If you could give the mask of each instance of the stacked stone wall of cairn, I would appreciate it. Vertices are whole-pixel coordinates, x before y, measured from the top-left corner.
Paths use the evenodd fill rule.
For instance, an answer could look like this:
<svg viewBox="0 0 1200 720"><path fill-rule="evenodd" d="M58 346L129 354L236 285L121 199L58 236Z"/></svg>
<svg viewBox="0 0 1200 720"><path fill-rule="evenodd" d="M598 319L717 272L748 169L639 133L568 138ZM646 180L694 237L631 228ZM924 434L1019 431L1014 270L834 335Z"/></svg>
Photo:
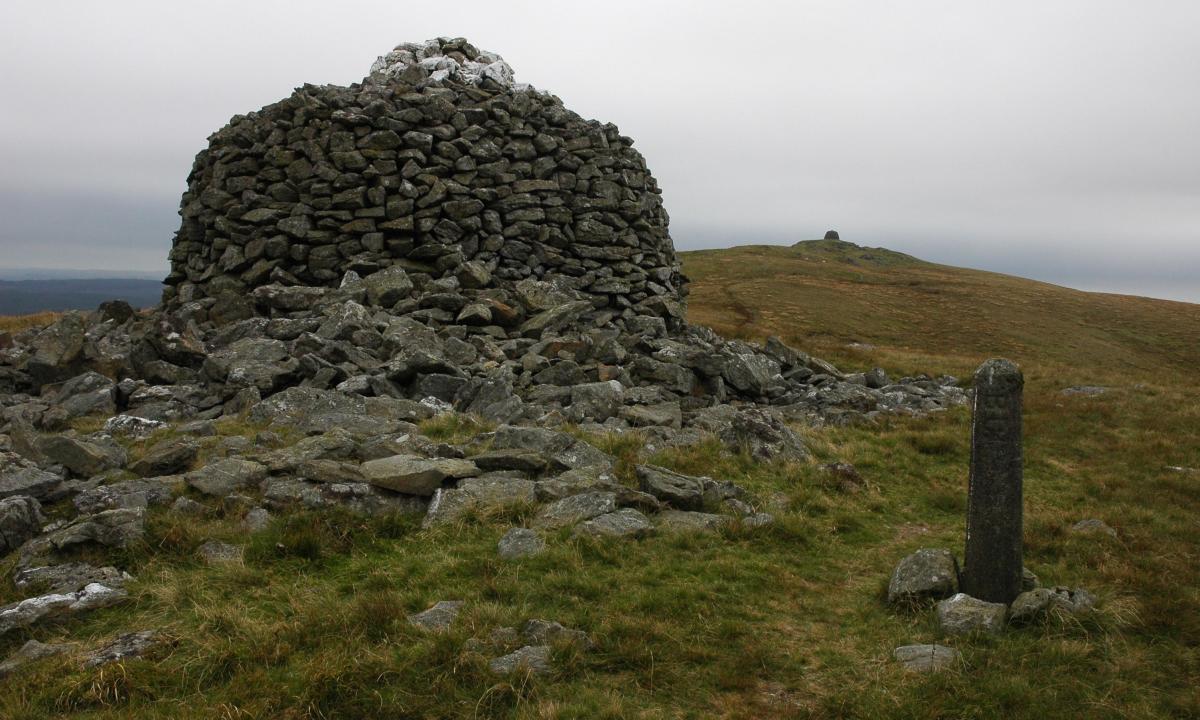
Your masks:
<svg viewBox="0 0 1200 720"><path fill-rule="evenodd" d="M502 60L460 39L441 39L418 45L403 45L379 61L365 80L349 87L304 85L284 100L231 120L196 157L181 204L182 223L173 245L165 302L174 306L207 298L235 298L266 284L337 286L349 270L364 276L392 265L434 279L459 277L467 290L505 289L524 279L551 279L559 289L582 292L617 323L641 314L680 319L686 288L672 244L659 188L644 160L614 125L583 119L554 96L512 82L512 72Z"/></svg>

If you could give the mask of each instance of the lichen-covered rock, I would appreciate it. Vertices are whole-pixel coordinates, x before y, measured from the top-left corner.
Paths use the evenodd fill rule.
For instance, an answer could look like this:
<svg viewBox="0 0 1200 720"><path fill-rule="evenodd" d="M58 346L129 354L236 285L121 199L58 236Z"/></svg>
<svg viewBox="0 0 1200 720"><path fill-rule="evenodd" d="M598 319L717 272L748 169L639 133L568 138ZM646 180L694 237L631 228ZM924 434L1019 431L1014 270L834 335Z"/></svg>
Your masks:
<svg viewBox="0 0 1200 720"><path fill-rule="evenodd" d="M1009 624L1018 625L1031 623L1054 611L1058 611L1070 615L1078 615L1090 612L1094 609L1097 599L1093 594L1081 588L1071 589L1064 587L1037 588L1021 593L1010 605L1008 617Z"/></svg>
<svg viewBox="0 0 1200 720"><path fill-rule="evenodd" d="M961 653L956 649L936 644L923 644L897 647L893 654L894 658L903 665L904 669L913 672L930 673L960 665L962 661Z"/></svg>
<svg viewBox="0 0 1200 720"><path fill-rule="evenodd" d="M674 472L661 467L649 465L638 465L636 471L641 489L676 508L687 510L698 510L703 506L705 485L704 478L689 476Z"/></svg>
<svg viewBox="0 0 1200 720"><path fill-rule="evenodd" d="M133 657L140 657L168 643L168 639L160 632L153 630L146 630L122 634L89 654L84 663L85 667L95 667Z"/></svg>
<svg viewBox="0 0 1200 720"><path fill-rule="evenodd" d="M18 496L28 496L40 500L46 500L58 495L62 484L62 478L55 474L42 470L34 465L9 453L0 453L0 498Z"/></svg>
<svg viewBox="0 0 1200 720"><path fill-rule="evenodd" d="M6 554L20 546L39 532L45 521L40 504L36 499L26 496L13 496L0 500L0 555Z"/></svg>
<svg viewBox="0 0 1200 720"><path fill-rule="evenodd" d="M1100 534L1115 538L1119 535L1116 530L1100 519L1092 518L1088 518L1079 521L1073 524L1070 529L1071 533L1084 534Z"/></svg>
<svg viewBox="0 0 1200 720"><path fill-rule="evenodd" d="M342 508L358 514L372 516L394 513L418 515L427 513L427 498L397 493L362 482L356 483L336 483L314 482L290 478L275 478L267 480L264 492L264 500L270 508L281 510L296 506L317 510L329 508Z"/></svg>
<svg viewBox="0 0 1200 720"><path fill-rule="evenodd" d="M665 510L657 516L658 527L663 530L674 532L715 532L727 522L727 517L717 514L701 512L675 510ZM757 524L761 521L756 519L757 515L746 516L751 524Z"/></svg>
<svg viewBox="0 0 1200 720"><path fill-rule="evenodd" d="M463 479L456 488L436 490L431 500L423 526L427 527L458 520L470 511L495 511L507 508L531 505L536 501L535 485L531 480L498 474L497 475Z"/></svg>
<svg viewBox="0 0 1200 720"><path fill-rule="evenodd" d="M189 441L172 438L160 442L148 449L142 457L128 465L128 470L143 478L173 475L187 470L198 455L199 448L197 444Z"/></svg>
<svg viewBox="0 0 1200 720"><path fill-rule="evenodd" d="M259 463L239 458L228 458L210 463L199 469L189 473L185 476L187 483L204 494L223 497L233 492L257 485L267 477L267 467Z"/></svg>
<svg viewBox="0 0 1200 720"><path fill-rule="evenodd" d="M654 526L645 515L636 509L628 508L623 508L613 512L603 514L581 523L576 527L573 534L580 537L607 538L638 538L646 536L654 532Z"/></svg>
<svg viewBox="0 0 1200 720"><path fill-rule="evenodd" d="M534 645L532 646L525 646L509 654L494 659L489 662L489 668L495 675L509 675L519 672L527 672L534 675L541 675L549 673L552 668L550 663L551 649L548 645Z"/></svg>
<svg viewBox="0 0 1200 720"><path fill-rule="evenodd" d="M446 480L472 477L480 474L480 470L472 461L450 458L434 458L430 459L407 455L397 455L390 457L366 462L362 464L361 471L366 481L373 485L390 490L407 494L427 496L432 495Z"/></svg>
<svg viewBox="0 0 1200 720"><path fill-rule="evenodd" d="M564 527L608 513L614 512L617 508L617 499L614 492L588 492L566 497L551 503L542 508L533 519L533 526L550 529Z"/></svg>
<svg viewBox="0 0 1200 720"><path fill-rule="evenodd" d="M77 545L92 544L111 547L124 548L143 537L145 512L144 508L120 508L100 512L95 514L78 518L28 542L21 549L20 567L25 568L30 567L34 561L48 556L52 553Z"/></svg>
<svg viewBox="0 0 1200 720"><path fill-rule="evenodd" d="M18 569L13 578L14 587L27 594L33 591L55 594L60 594L76 592L90 584L97 583L114 589L123 587L134 576L110 566L98 568L88 564L75 562Z"/></svg>
<svg viewBox="0 0 1200 720"><path fill-rule="evenodd" d="M464 603L460 601L440 601L425 611L407 616L408 622L415 627L428 631L439 631L448 629L459 613Z"/></svg>
<svg viewBox="0 0 1200 720"><path fill-rule="evenodd" d="M595 645L584 631L568 628L558 622L539 619L530 619L524 625L521 632L526 641L532 645L553 645L558 644L574 646L581 650L589 650Z"/></svg>
<svg viewBox="0 0 1200 720"><path fill-rule="evenodd" d="M990 634L997 634L1003 630L1007 616L1008 608L1005 604L988 602L974 598L963 593L959 593L939 602L936 609L938 625L941 632L948 635L964 635L978 632Z"/></svg>
<svg viewBox="0 0 1200 720"><path fill-rule="evenodd" d="M955 593L958 583L958 571L957 562L952 553L945 549L920 549L901 560L892 574L888 588L888 601L895 604L920 602L925 600L945 598Z"/></svg>
<svg viewBox="0 0 1200 720"><path fill-rule="evenodd" d="M497 547L499 558L506 560L514 560L539 554L545 551L546 545L536 531L524 528L511 528L500 540Z"/></svg>
<svg viewBox="0 0 1200 720"><path fill-rule="evenodd" d="M96 441L63 435L50 435L41 439L38 445L38 449L48 462L63 466L75 476L89 478L107 470L122 467L126 461L126 454L123 448L111 442Z"/></svg>
<svg viewBox="0 0 1200 720"><path fill-rule="evenodd" d="M81 613L96 609L110 606L123 601L128 597L128 593L122 589L110 588L98 583L93 583L76 592L44 595L20 601L0 608L0 636L16 629L26 627L42 620L60 615Z"/></svg>

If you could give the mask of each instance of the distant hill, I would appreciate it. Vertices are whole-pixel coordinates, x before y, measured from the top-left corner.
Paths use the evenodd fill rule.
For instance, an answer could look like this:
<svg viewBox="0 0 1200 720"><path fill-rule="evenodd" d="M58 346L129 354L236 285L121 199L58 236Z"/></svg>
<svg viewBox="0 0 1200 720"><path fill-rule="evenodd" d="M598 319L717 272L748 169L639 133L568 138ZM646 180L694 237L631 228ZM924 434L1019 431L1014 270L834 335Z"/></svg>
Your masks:
<svg viewBox="0 0 1200 720"><path fill-rule="evenodd" d="M1019 362L1030 361L1081 380L1101 374L1175 375L1191 373L1200 361L1200 305L1124 295L1086 292L1008 275L935 264L885 249L861 247L845 241L813 240L786 246L749 246L681 253L684 270L693 280L688 317L727 335L760 340L770 333L818 355L854 367L883 362L913 370L935 367L965 373L988 356L1007 356Z"/></svg>
<svg viewBox="0 0 1200 720"><path fill-rule="evenodd" d="M79 310L93 310L102 302L115 299L125 300L135 307L147 307L157 304L161 299L162 285L160 281L140 278L92 278L88 279L39 279L8 281L0 280L0 315L21 315L46 311Z"/></svg>

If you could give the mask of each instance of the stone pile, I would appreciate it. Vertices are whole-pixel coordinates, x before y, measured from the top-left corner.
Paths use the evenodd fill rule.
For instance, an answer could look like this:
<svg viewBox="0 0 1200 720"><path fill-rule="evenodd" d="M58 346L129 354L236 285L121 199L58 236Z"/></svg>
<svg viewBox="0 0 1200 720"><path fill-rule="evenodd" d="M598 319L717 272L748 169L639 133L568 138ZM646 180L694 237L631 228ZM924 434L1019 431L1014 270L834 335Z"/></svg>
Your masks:
<svg viewBox="0 0 1200 720"><path fill-rule="evenodd" d="M1093 612L1099 599L1083 588L1041 587L1037 576L1023 567L1018 594L1010 603L986 601L959 591L960 572L957 560L951 552L945 549L926 548L917 551L902 559L895 568L889 582L887 594L889 603L912 609L936 601L937 624L940 633L947 636L1001 633L1007 626L1019 626L1041 621L1053 616L1083 616Z"/></svg>
<svg viewBox="0 0 1200 720"><path fill-rule="evenodd" d="M473 324L490 325L498 303L514 307L512 284L525 278L550 278L591 305L576 312L606 318L618 327L640 315L681 319L680 301L685 291L657 184L633 144L612 125L583 120L554 97L512 83L512 70L502 59L461 39L439 39L420 45L404 44L376 63L367 79L349 87L305 85L284 100L234 120L210 137L209 147L197 156L181 204L182 225L174 242L166 300L177 305L214 297L224 309L255 288L273 283L297 286L335 286L349 269L363 275L392 266L423 276L416 282L457 281L445 291L468 290ZM465 306L432 301L422 309L460 314ZM386 298L412 311L400 292Z"/></svg>
<svg viewBox="0 0 1200 720"><path fill-rule="evenodd" d="M763 461L795 462L808 455L792 424L846 423L884 413L927 413L965 402L954 378L890 378L881 370L849 375L772 337L763 345L726 339L684 320L686 281L680 274L657 187L631 142L611 126L581 120L551 96L515 84L504 61L459 39L400 47L379 61L365 82L348 88L306 86L286 100L230 122L197 158L185 196L163 306L139 314L121 301L5 337L0 346L0 552L13 555L20 601L0 608L0 635L47 619L123 603L128 569L79 562L142 543L147 510L188 515L233 514L247 533L261 531L290 507L338 507L365 514L418 513L429 528L498 510L529 509L529 527L512 528L497 548L505 562L536 555L564 536L604 542L664 532L710 532L773 522L740 487L648 465L637 466L637 488L615 480L616 458L558 427L571 424L593 433L641 432L647 452L713 440ZM466 442L444 443L423 435L417 422L457 412L497 427ZM239 563L243 548L212 538L193 549L208 564ZM503 649L545 655L546 641ZM254 431L225 434L225 423ZM513 658L514 667L544 658Z"/></svg>

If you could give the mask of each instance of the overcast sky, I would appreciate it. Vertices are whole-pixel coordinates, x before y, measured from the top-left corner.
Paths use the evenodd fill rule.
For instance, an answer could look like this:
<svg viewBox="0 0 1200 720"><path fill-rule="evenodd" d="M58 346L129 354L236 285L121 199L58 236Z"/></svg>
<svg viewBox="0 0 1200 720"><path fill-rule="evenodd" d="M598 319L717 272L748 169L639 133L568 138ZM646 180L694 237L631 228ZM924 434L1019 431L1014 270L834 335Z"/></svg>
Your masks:
<svg viewBox="0 0 1200 720"><path fill-rule="evenodd" d="M632 137L661 183L678 249L798 241L836 227L847 241L905 251L930 260L1018 274L1076 287L1200 301L1200 3L1193 0L984 2L940 1L573 2L334 2L245 0L212 2L2 0L0 21L0 266L163 270L192 157L230 117L276 101L304 82L349 84L362 78L375 58L400 42L459 35L508 59L519 80L553 92L582 115L616 123Z"/></svg>

